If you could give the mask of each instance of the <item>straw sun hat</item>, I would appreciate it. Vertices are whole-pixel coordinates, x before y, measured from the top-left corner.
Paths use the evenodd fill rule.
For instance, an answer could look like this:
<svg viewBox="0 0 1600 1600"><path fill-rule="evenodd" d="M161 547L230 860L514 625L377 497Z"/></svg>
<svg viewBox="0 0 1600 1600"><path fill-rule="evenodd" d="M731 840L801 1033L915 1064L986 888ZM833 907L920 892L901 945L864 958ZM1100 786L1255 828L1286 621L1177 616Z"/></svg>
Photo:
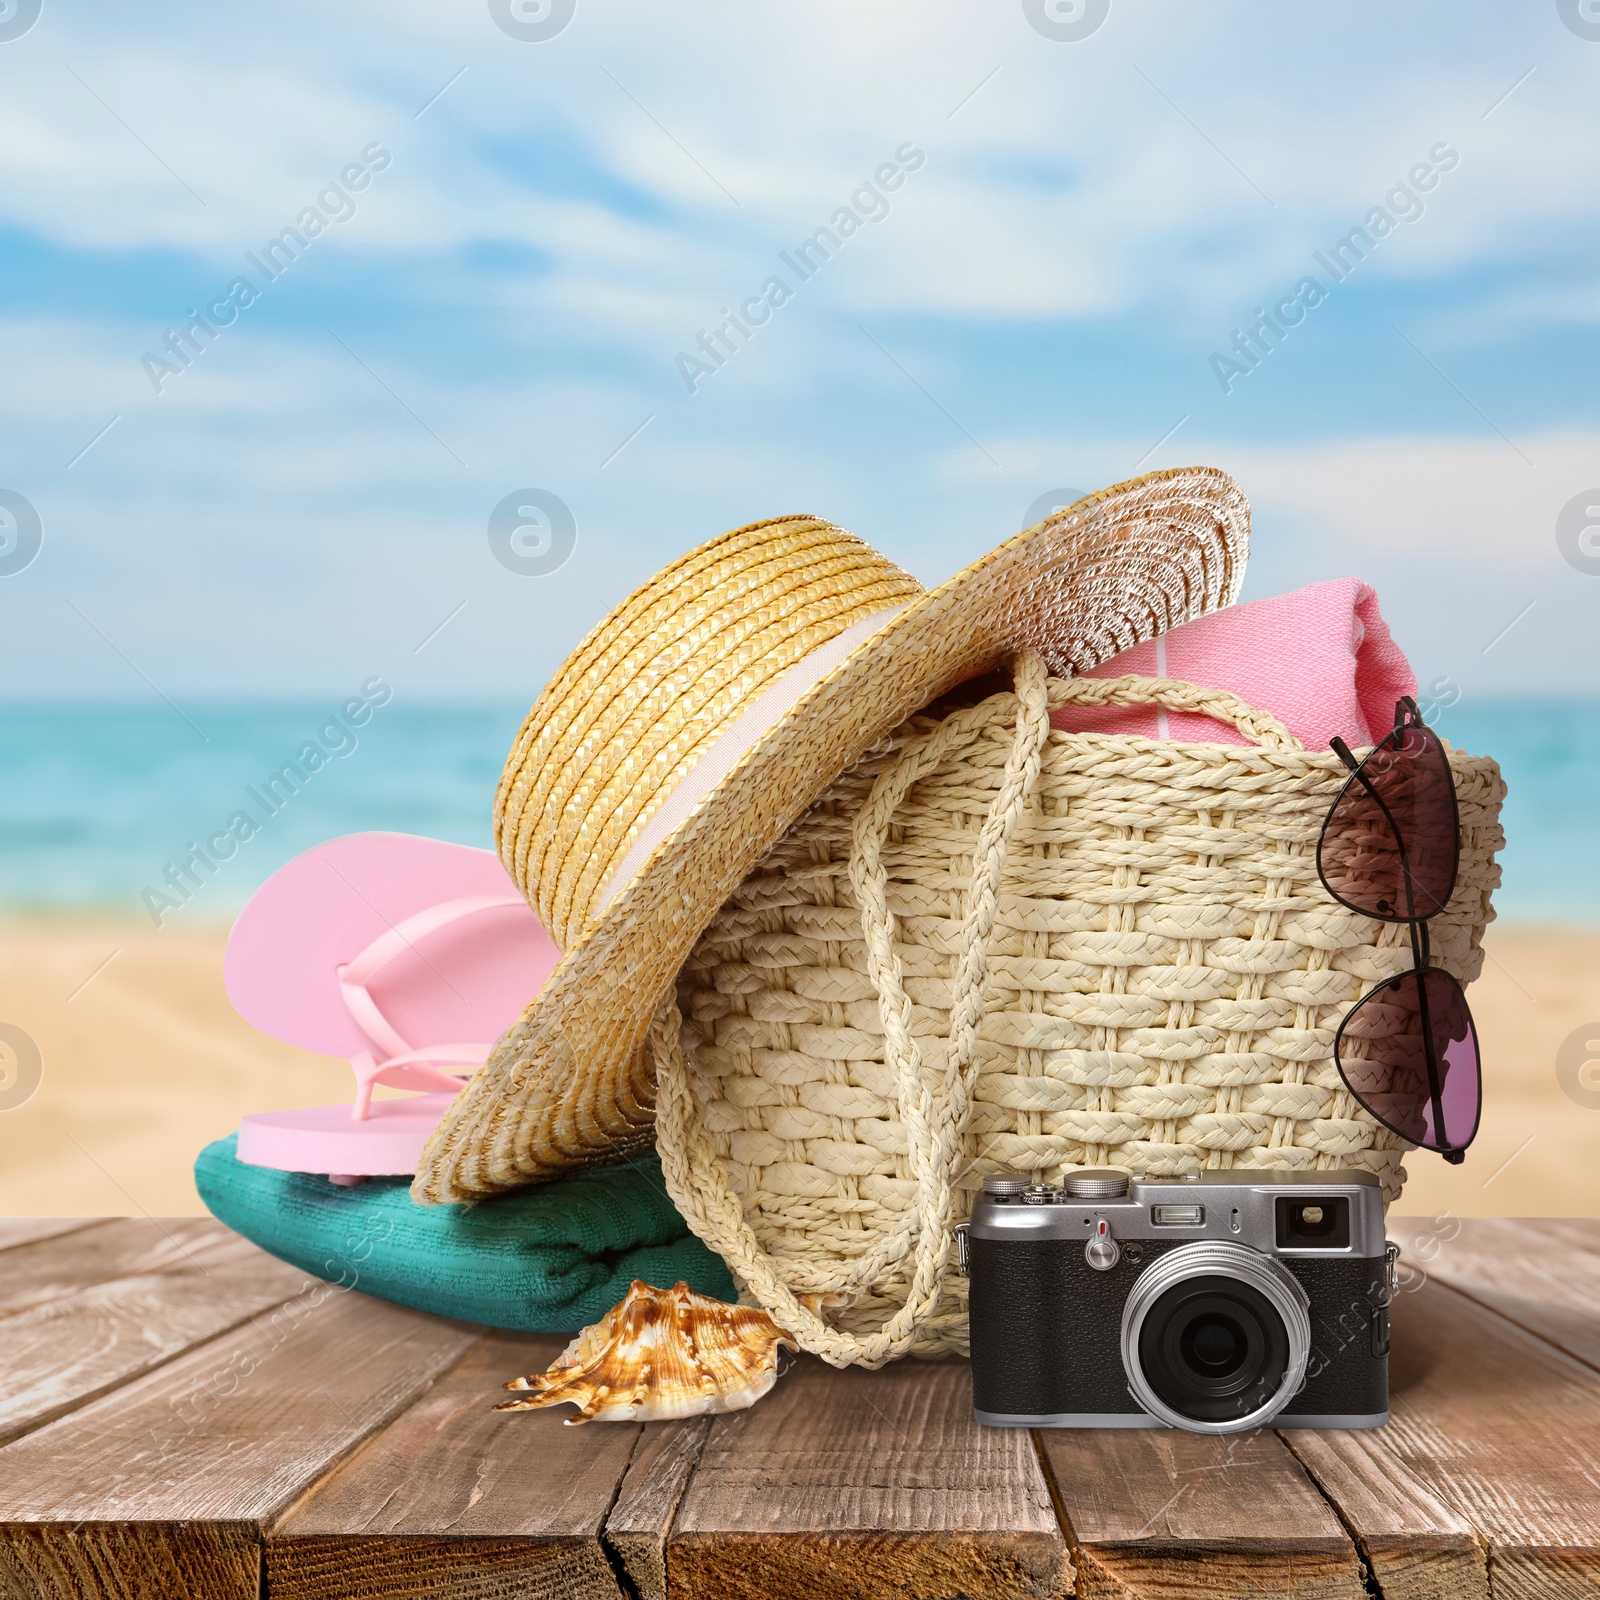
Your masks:
<svg viewBox="0 0 1600 1600"><path fill-rule="evenodd" d="M1234 481L1216 468L1159 471L1089 496L1004 543L932 591L843 529L809 516L783 517L722 534L665 568L614 609L573 652L535 703L506 762L493 814L500 856L564 954L552 977L452 1105L425 1149L412 1193L421 1202L461 1201L628 1155L651 1143L654 1088L642 1047L652 1014L701 932L753 867L822 790L905 718L962 682L1010 662L1021 647L1038 649L1056 675L1068 676L1236 597L1246 561L1249 507Z"/></svg>

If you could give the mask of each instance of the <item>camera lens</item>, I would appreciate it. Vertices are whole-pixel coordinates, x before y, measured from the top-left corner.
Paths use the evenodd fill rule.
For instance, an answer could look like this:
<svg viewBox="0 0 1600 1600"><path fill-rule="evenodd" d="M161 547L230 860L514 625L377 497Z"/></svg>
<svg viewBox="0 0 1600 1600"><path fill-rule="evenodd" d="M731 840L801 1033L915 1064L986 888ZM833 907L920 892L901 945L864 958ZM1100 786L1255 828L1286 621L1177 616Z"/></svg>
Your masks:
<svg viewBox="0 0 1600 1600"><path fill-rule="evenodd" d="M1254 1288L1222 1277L1202 1277L1178 1285L1161 1296L1146 1315L1139 1339L1140 1362L1151 1388L1173 1410L1197 1421L1224 1421L1260 1410L1282 1386L1288 1363L1288 1339L1282 1318Z"/></svg>
<svg viewBox="0 0 1600 1600"><path fill-rule="evenodd" d="M1130 1388L1145 1410L1171 1425L1204 1432L1231 1432L1265 1423L1288 1403L1302 1381L1309 1352L1308 1301L1298 1282L1269 1256L1232 1242L1202 1241L1165 1253L1139 1275L1123 1309L1122 1354Z"/></svg>
<svg viewBox="0 0 1600 1600"><path fill-rule="evenodd" d="M1244 1358L1247 1347L1247 1337L1233 1318L1223 1313L1212 1313L1192 1320L1182 1336L1182 1355L1189 1368L1211 1375L1227 1375L1237 1370Z"/></svg>

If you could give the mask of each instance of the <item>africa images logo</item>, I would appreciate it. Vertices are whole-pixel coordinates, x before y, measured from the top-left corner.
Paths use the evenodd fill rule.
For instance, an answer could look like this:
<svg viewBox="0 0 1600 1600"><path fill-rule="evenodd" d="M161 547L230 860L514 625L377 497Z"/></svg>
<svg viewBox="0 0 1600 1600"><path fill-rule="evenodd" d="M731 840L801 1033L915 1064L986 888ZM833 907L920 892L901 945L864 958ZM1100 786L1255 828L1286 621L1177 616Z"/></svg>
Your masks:
<svg viewBox="0 0 1600 1600"><path fill-rule="evenodd" d="M908 177L926 164L926 153L909 140L895 148L892 160L881 163L831 215L828 222L789 250L778 252L779 259L794 277L794 283L778 272L768 277L753 294L741 301L737 311L721 307L722 323L699 332L696 348L700 354L680 352L673 363L690 394L696 393L701 381L721 370L771 317L794 298L800 286L814 278L844 245L870 223L887 219L893 207L887 195L902 188Z"/></svg>
<svg viewBox="0 0 1600 1600"><path fill-rule="evenodd" d="M353 219L359 209L354 195L370 187L374 176L392 165L392 153L375 140L362 148L358 159L343 166L337 179L330 179L289 224L255 250L246 250L243 255L262 279L260 286L249 274L238 275L202 309L187 307L188 322L180 328L166 328L161 346L166 355L146 350L140 364L157 396L163 393L167 382L188 369L242 312L259 302L267 286L277 281L315 241L337 225Z"/></svg>
<svg viewBox="0 0 1600 1600"><path fill-rule="evenodd" d="M237 854L241 846L250 842L333 760L346 758L357 750L360 738L355 730L370 722L376 709L389 703L394 691L383 678L372 675L361 684L359 694L347 698L290 757L255 783L244 785L245 802L203 840L186 840L186 853L166 862L160 886L146 885L141 892L140 900L155 927L163 927L167 916L188 904Z"/></svg>
<svg viewBox="0 0 1600 1600"><path fill-rule="evenodd" d="M1231 394L1235 381L1255 371L1311 312L1327 302L1335 285L1344 283L1402 224L1416 221L1426 213L1422 195L1436 189L1442 176L1459 165L1460 154L1443 140L1430 147L1427 160L1416 163L1383 197L1383 203L1371 207L1361 222L1323 250L1313 251L1313 259L1327 275L1328 282L1308 273L1270 308L1257 306L1253 325L1233 330L1231 352L1213 351L1208 362L1224 393Z"/></svg>

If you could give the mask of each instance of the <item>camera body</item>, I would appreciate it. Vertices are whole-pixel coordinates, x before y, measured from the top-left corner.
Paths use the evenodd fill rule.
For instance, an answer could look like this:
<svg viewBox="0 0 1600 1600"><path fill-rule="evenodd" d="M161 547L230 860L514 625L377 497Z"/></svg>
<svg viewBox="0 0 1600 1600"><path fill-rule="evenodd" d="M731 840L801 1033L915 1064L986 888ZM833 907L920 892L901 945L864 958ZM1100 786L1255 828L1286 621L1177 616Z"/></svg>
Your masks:
<svg viewBox="0 0 1600 1600"><path fill-rule="evenodd" d="M1368 1172L1210 1171L1178 1178L1136 1179L1114 1168L1068 1173L1059 1189L1006 1173L991 1177L958 1239L967 1275L975 1414L987 1425L1041 1427L1179 1427L1198 1432L1231 1433L1262 1426L1347 1429L1380 1427L1387 1422L1389 1308L1396 1252L1386 1243L1381 1187Z"/></svg>

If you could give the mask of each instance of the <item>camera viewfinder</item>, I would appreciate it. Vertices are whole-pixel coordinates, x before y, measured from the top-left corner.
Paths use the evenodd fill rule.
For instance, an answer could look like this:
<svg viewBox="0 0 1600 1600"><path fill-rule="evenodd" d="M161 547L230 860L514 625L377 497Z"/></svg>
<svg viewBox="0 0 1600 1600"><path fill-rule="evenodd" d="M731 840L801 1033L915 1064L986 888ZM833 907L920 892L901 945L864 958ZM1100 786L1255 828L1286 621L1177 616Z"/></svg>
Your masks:
<svg viewBox="0 0 1600 1600"><path fill-rule="evenodd" d="M1344 1249L1350 1246L1350 1218L1348 1197L1313 1197L1303 1198L1278 1197L1276 1201L1276 1241L1278 1249Z"/></svg>

